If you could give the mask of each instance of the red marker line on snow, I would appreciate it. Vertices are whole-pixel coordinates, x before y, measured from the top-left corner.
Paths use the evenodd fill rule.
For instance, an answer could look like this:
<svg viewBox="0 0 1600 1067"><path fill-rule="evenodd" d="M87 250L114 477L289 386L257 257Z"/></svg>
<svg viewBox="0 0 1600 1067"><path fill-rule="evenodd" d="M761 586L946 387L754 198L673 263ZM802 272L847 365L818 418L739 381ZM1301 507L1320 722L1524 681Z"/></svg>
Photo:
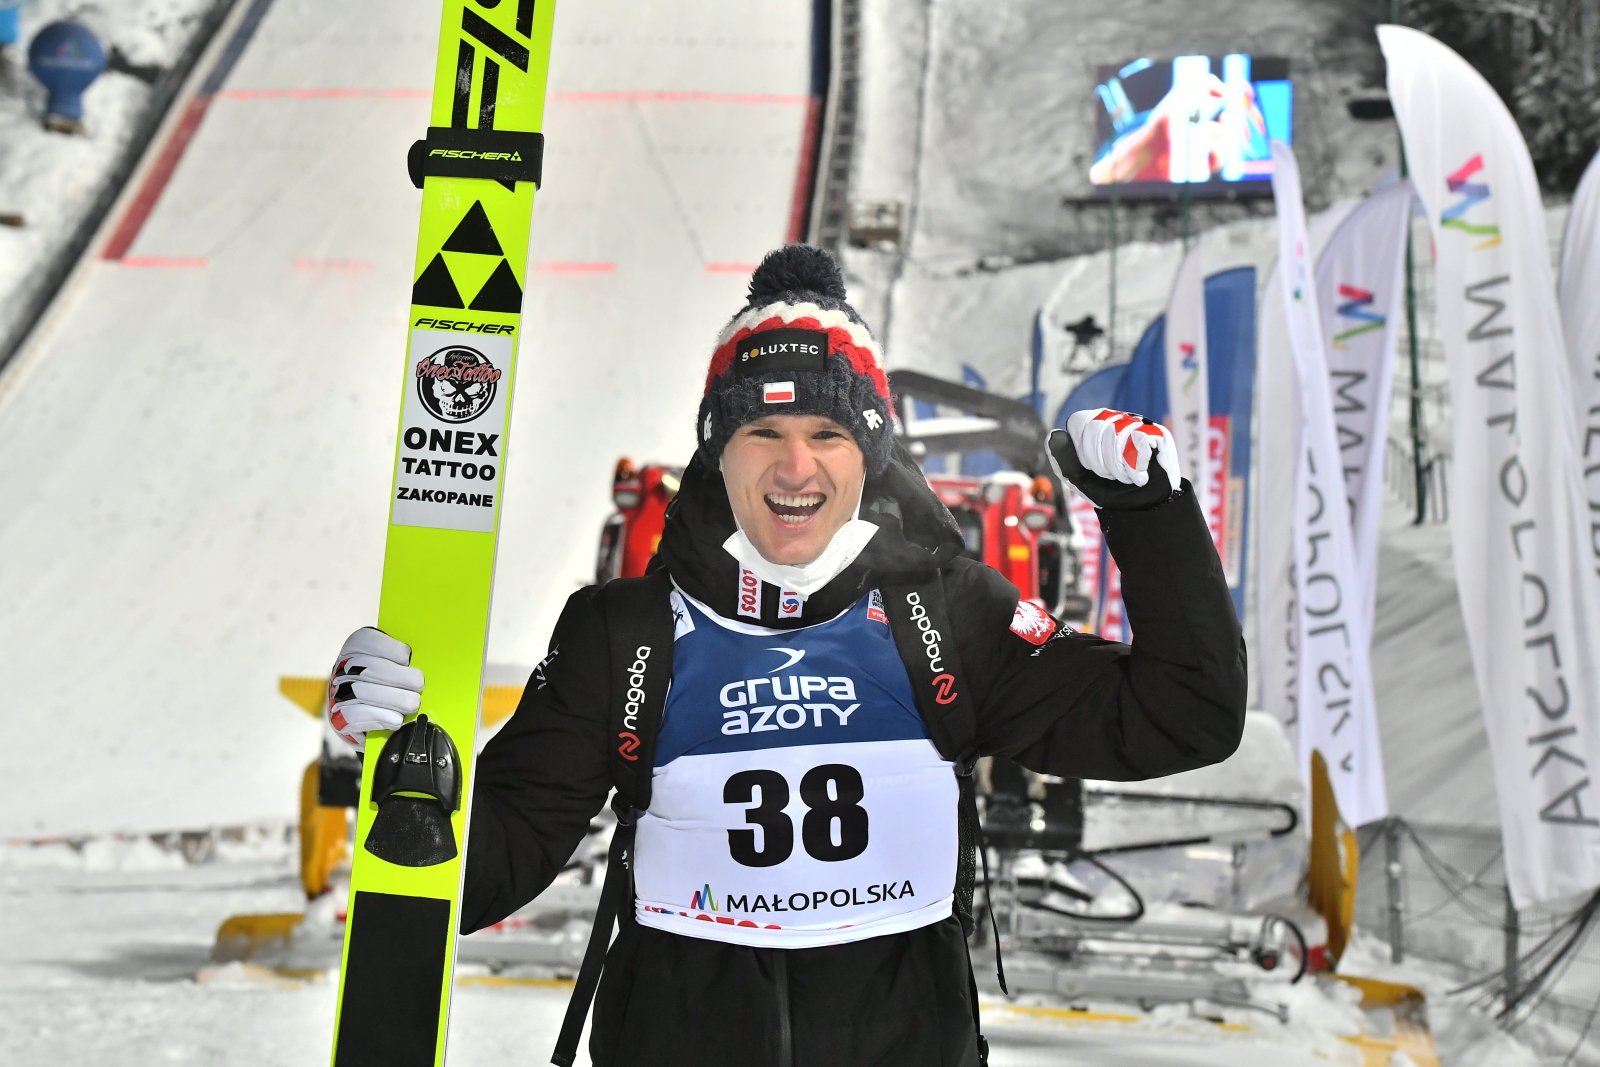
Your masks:
<svg viewBox="0 0 1600 1067"><path fill-rule="evenodd" d="M702 103L756 106L800 106L808 103L812 97L800 94L729 93L691 90L687 91L570 91L553 94L556 101L570 103L607 103L630 102L674 103Z"/></svg>
<svg viewBox="0 0 1600 1067"><path fill-rule="evenodd" d="M152 164L108 241L102 256L108 260L122 260L151 213L205 115L211 101L209 96L197 96L191 100Z"/></svg>
<svg viewBox="0 0 1600 1067"><path fill-rule="evenodd" d="M535 271L551 273L611 273L616 271L616 264L612 262L595 261L591 262L575 261L540 261L535 263Z"/></svg>
<svg viewBox="0 0 1600 1067"><path fill-rule="evenodd" d="M275 88L227 89L218 94L225 99L249 101L274 100L353 99L393 99L398 100L431 99L432 90L417 88L384 88L338 87L300 88Z"/></svg>
<svg viewBox="0 0 1600 1067"><path fill-rule="evenodd" d="M361 259L320 259L301 257L295 259L294 266L295 270L350 272L366 272L372 270L374 266L373 261Z"/></svg>
<svg viewBox="0 0 1600 1067"><path fill-rule="evenodd" d="M274 0L253 0L194 97L186 104L181 117L163 145L105 246L101 258L114 261L123 260L154 208L213 100L248 45Z"/></svg>
<svg viewBox="0 0 1600 1067"><path fill-rule="evenodd" d="M797 166L796 178L792 194L786 243L800 243L806 236L804 232L813 189L813 177L817 147L821 131L822 98L813 95L806 97L807 105Z"/></svg>
<svg viewBox="0 0 1600 1067"><path fill-rule="evenodd" d="M113 261L126 268L187 269L201 269L209 266L209 259L202 257L155 257L124 257Z"/></svg>
<svg viewBox="0 0 1600 1067"><path fill-rule="evenodd" d="M752 106L799 106L813 104L811 96L792 94L730 93L706 91L601 91L568 91L554 94L554 100L566 103L618 103L629 102L722 104ZM382 88L329 86L321 87L240 88L223 90L216 95L225 99L247 101L280 100L374 99L431 99L432 91L428 89L401 87Z"/></svg>

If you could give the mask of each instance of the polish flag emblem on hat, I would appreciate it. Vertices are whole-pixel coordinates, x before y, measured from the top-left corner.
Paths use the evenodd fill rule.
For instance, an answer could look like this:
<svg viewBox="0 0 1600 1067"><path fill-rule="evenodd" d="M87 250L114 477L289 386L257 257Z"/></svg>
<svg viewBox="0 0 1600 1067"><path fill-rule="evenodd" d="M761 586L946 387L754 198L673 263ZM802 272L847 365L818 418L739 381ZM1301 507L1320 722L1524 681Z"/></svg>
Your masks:
<svg viewBox="0 0 1600 1067"><path fill-rule="evenodd" d="M763 384L763 399L766 404L785 403L791 403L795 401L795 385L793 381L777 381Z"/></svg>

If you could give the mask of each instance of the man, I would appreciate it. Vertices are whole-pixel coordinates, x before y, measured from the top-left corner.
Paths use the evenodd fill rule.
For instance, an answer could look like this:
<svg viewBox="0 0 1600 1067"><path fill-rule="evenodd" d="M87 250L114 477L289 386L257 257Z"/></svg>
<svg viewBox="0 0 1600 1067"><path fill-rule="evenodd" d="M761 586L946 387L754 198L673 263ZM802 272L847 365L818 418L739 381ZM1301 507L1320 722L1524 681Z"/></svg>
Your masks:
<svg viewBox="0 0 1600 1067"><path fill-rule="evenodd" d="M1137 643L1122 645L1065 629L987 566L961 556L961 534L892 432L889 394L876 341L848 303L837 267L824 251L793 245L770 254L752 276L748 303L717 339L697 420L698 449L668 514L653 573L573 595L515 715L478 758L461 928L489 926L540 893L563 867L627 761L644 761L649 798L636 818L631 890L594 1004L590 1050L595 1065L967 1067L981 1062L963 923L963 779L977 755L1000 754L1043 773L1140 780L1225 759L1241 735L1246 685L1242 637L1210 538L1165 429L1121 412L1078 412L1048 443L1062 474L1103 507L1101 522L1119 566ZM417 710L421 682L404 645L368 628L353 635L336 667L330 723L352 742ZM671 648L635 642L622 599L655 581ZM646 676L668 664L671 682L658 730L648 729ZM617 684L632 685L626 730L610 720Z"/></svg>

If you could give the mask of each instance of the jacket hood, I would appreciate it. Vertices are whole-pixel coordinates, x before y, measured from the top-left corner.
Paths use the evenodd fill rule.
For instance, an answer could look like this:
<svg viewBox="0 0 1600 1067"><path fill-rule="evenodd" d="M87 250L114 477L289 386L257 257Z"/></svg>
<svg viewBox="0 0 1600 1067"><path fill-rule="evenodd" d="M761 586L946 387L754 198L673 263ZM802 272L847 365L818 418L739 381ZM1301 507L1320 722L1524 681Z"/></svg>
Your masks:
<svg viewBox="0 0 1600 1067"><path fill-rule="evenodd" d="M885 470L865 480L860 518L880 528L858 558L826 585L806 599L799 617L780 615L779 588L758 581L756 590L759 617L739 610L741 590L741 565L721 546L737 529L721 473L696 454L685 470L678 493L667 510L662 538L652 568L665 566L683 590L726 618L744 618L774 629L791 629L835 617L875 586L926 578L961 553L963 542L955 519L932 491L917 464L897 439Z"/></svg>

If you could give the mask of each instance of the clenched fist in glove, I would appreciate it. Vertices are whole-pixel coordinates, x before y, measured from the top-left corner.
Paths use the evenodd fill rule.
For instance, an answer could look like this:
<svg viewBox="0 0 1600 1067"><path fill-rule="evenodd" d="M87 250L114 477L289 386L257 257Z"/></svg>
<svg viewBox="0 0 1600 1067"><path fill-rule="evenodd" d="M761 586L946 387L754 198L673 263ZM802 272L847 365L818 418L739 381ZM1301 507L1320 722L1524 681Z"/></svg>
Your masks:
<svg viewBox="0 0 1600 1067"><path fill-rule="evenodd" d="M1053 429L1047 440L1049 454L1059 476L1074 485L1099 508L1126 510L1144 509L1166 501L1180 487L1181 479L1175 441L1167 428L1136 414L1101 408L1076 411L1068 418L1066 430Z"/></svg>
<svg viewBox="0 0 1600 1067"><path fill-rule="evenodd" d="M330 674L327 707L327 722L346 742L358 747L363 746L366 733L373 730L394 730L419 709L424 676L419 669L409 666L411 652L409 647L372 626L355 630L345 642Z"/></svg>

